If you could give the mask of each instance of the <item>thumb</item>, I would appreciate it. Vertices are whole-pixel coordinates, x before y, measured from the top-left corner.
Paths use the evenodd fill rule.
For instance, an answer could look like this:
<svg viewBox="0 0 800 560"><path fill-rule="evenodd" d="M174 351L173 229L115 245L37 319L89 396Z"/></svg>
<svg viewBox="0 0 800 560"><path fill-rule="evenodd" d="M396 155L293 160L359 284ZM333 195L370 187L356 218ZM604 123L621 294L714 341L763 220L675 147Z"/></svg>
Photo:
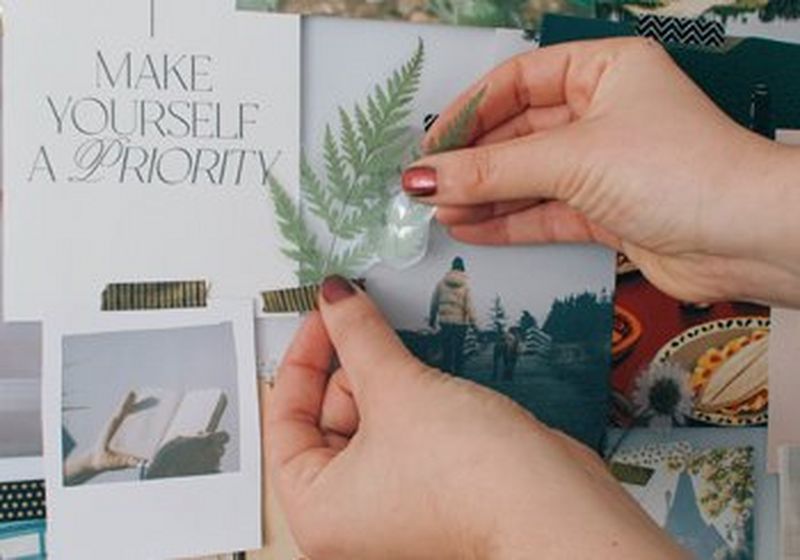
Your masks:
<svg viewBox="0 0 800 560"><path fill-rule="evenodd" d="M470 205L537 198L566 200L571 191L570 179L581 176L575 171L580 168L584 154L582 135L576 132L577 122L563 127L500 143L483 145L424 157L404 172L402 181L405 192L430 204L448 206Z"/></svg>
<svg viewBox="0 0 800 560"><path fill-rule="evenodd" d="M363 403L382 394L398 380L415 371L421 371L423 366L406 348L375 305L365 293L343 277L337 275L326 278L321 287L320 310L327 331L342 367L346 371L357 402Z"/></svg>

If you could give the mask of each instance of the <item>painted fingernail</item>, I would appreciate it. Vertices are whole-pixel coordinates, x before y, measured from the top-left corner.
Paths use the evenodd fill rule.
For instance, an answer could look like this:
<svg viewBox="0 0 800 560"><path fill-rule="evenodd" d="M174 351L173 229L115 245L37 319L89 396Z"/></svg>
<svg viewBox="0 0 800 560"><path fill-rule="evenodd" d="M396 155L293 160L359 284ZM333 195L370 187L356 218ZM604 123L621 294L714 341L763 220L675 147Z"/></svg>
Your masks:
<svg viewBox="0 0 800 560"><path fill-rule="evenodd" d="M419 197L431 196L435 194L437 190L437 176L435 168L424 166L412 167L405 170L402 177L402 188L408 195Z"/></svg>
<svg viewBox="0 0 800 560"><path fill-rule="evenodd" d="M323 282L321 288L322 298L329 304L334 304L355 294L356 292L354 286L345 278L339 275L334 275L326 278Z"/></svg>

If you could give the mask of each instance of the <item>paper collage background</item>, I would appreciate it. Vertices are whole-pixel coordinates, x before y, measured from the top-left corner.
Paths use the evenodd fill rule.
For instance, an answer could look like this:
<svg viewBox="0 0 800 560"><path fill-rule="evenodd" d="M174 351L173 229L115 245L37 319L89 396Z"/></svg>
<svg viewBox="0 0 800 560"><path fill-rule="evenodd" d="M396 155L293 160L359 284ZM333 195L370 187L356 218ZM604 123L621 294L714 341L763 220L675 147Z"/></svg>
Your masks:
<svg viewBox="0 0 800 560"><path fill-rule="evenodd" d="M421 89L421 100L409 119L418 132L424 115L441 108L442 100L450 98L479 73L506 56L530 47L516 32L457 30L448 40L448 32L435 26L395 25L373 21L374 32L356 22L310 18L303 23L303 37L312 43L304 46L318 61L303 66L304 82L317 83L328 92L325 97L313 95L313 88L303 90L303 111L309 115L303 119L302 136L307 147L320 143L321 124L337 122L339 105L347 107L368 93L378 72L396 67L406 60L414 42L408 39L418 36L425 37L426 52L432 65L425 68L435 76L437 88ZM614 383L618 388L629 385L635 371L647 365L647 357L654 348L684 328L700 323L706 319L741 314L765 315L764 309L749 306L721 305L707 315L681 311L678 302L660 299L649 292L650 288L640 287L629 291L630 302L637 301L642 310L675 306L677 330L660 325L655 329L649 329L637 350L639 357L629 356L628 373L618 373ZM420 286L411 294L381 288L395 281L403 283L403 274L379 268L371 273L374 294L385 306L392 317L392 308L405 310L417 306L422 321L428 298L428 286ZM703 445L731 446L737 441L747 440L757 447L763 445L764 429L732 431L694 428L696 434L686 434L682 429L668 437L680 439L703 438ZM762 530L772 518L771 510L764 504L774 500L774 488L756 468L757 486L759 494L756 510L758 533L756 549L760 549L774 536ZM771 36L793 38L794 24L790 1L776 19L761 31ZM288 340L295 325L295 321L281 319L264 326L262 333L270 332L274 339ZM381 45L381 49L352 48L336 40L339 32L352 37L354 33L370 37L366 41ZM728 17L728 31L746 33L761 29L754 15L748 24L745 16ZM261 336L260 345L267 350L259 354L263 371L271 370L280 351L276 344L266 344ZM431 254L438 254L439 249L452 250L449 242L435 236ZM361 15L372 17L387 7L362 9ZM262 9L258 2L239 0L239 7ZM324 165L318 150L311 160L318 169ZM604 278L595 291L599 291L614 283ZM640 434L625 443L626 447L642 441ZM414 325L415 321L396 318L398 327L405 323ZM304 11L318 8L301 6L292 10ZM484 58L476 61L475 51L483 52ZM356 3L345 9L358 11L360 5ZM419 9L426 13L428 7L412 8L408 15ZM480 21L467 19L457 22L472 24ZM627 277L620 283L638 284ZM771 8L762 6L759 10L775 9L775 4L770 1ZM764 458L758 452L755 458L756 464ZM386 52L395 53L394 59L387 57ZM26 333L26 340L32 340L31 333ZM602 261L603 256L598 253L594 257ZM447 91L438 88L446 83ZM616 11L608 17L619 17ZM542 322L542 313L536 316Z"/></svg>

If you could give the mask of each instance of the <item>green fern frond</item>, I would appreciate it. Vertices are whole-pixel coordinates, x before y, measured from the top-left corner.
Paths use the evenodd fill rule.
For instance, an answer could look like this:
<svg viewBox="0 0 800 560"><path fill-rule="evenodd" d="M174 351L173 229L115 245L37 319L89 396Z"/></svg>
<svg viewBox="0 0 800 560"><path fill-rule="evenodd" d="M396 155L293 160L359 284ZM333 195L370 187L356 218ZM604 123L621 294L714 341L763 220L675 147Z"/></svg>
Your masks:
<svg viewBox="0 0 800 560"><path fill-rule="evenodd" d="M329 188L332 195L338 202L343 203L347 200L351 186L351 180L343 164L343 159L337 143L329 126L326 125L323 144L323 151Z"/></svg>
<svg viewBox="0 0 800 560"><path fill-rule="evenodd" d="M339 108L339 114L341 126L342 146L346 156L346 160L349 166L354 169L360 168L363 164L363 159L364 155L362 145L351 118L342 108Z"/></svg>
<svg viewBox="0 0 800 560"><path fill-rule="evenodd" d="M424 44L420 39L413 54L400 68L392 72L384 83L375 85L369 94L349 112L340 107L338 113L338 132L334 132L330 125L326 126L322 140L322 156L324 171L316 172L305 157L301 162L301 192L303 208L308 210L308 216L302 215L280 184L271 185L270 189L278 217L280 230L288 246L284 252L299 262L299 280L304 283L320 281L327 274L334 272L351 276L361 275L374 257L376 248L375 231L379 231L389 199L390 185L397 181L409 151L408 142L409 127L407 121L411 113L411 105L419 88L424 60ZM327 232L323 237L327 250L323 251L306 218L312 218L322 224Z"/></svg>
<svg viewBox="0 0 800 560"><path fill-rule="evenodd" d="M478 108L485 94L485 89L482 89L471 98L451 122L442 135L438 138L428 153L433 154L464 147L467 142L474 123Z"/></svg>
<svg viewBox="0 0 800 560"><path fill-rule="evenodd" d="M300 268L298 272L301 276L312 274L321 274L324 262L316 237L309 229L299 209L283 186L274 176L270 174L269 181L269 193L273 203L280 233L289 246L282 248L283 254L299 263Z"/></svg>
<svg viewBox="0 0 800 560"><path fill-rule="evenodd" d="M362 107L357 102L354 106L354 114L357 125L360 142L367 146L372 144L371 140L373 136L373 130L368 118Z"/></svg>
<svg viewBox="0 0 800 560"><path fill-rule="evenodd" d="M342 216L342 219L338 222L336 231L332 232L341 239L349 241L363 235L379 226L385 211L386 199L379 199L369 204L364 204Z"/></svg>
<svg viewBox="0 0 800 560"><path fill-rule="evenodd" d="M334 223L339 218L334 209L335 201L330 191L323 186L320 180L304 156L301 156L301 172L300 176L301 186L301 192L309 210L315 215L321 218L327 223Z"/></svg>
<svg viewBox="0 0 800 560"><path fill-rule="evenodd" d="M373 258L375 253L375 246L368 239L363 242L355 244L342 251L331 259L328 269L329 273L334 274L339 274L346 277L357 277L362 274L366 265L368 265Z"/></svg>

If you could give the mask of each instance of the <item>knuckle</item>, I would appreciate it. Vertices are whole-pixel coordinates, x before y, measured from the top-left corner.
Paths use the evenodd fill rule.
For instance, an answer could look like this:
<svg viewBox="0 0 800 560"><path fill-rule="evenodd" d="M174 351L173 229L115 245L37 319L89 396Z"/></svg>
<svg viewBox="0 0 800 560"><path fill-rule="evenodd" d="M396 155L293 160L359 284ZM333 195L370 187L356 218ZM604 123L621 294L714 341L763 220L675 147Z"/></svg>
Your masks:
<svg viewBox="0 0 800 560"><path fill-rule="evenodd" d="M492 185L497 174L496 159L493 149L488 147L474 150L472 155L473 173L471 184L468 185L468 190L472 196L470 198L482 200L491 195Z"/></svg>
<svg viewBox="0 0 800 560"><path fill-rule="evenodd" d="M335 336L338 346L345 348L354 347L364 343L364 339L380 337L387 331L385 320L375 307L370 302L362 303L355 305L340 316L335 324Z"/></svg>

